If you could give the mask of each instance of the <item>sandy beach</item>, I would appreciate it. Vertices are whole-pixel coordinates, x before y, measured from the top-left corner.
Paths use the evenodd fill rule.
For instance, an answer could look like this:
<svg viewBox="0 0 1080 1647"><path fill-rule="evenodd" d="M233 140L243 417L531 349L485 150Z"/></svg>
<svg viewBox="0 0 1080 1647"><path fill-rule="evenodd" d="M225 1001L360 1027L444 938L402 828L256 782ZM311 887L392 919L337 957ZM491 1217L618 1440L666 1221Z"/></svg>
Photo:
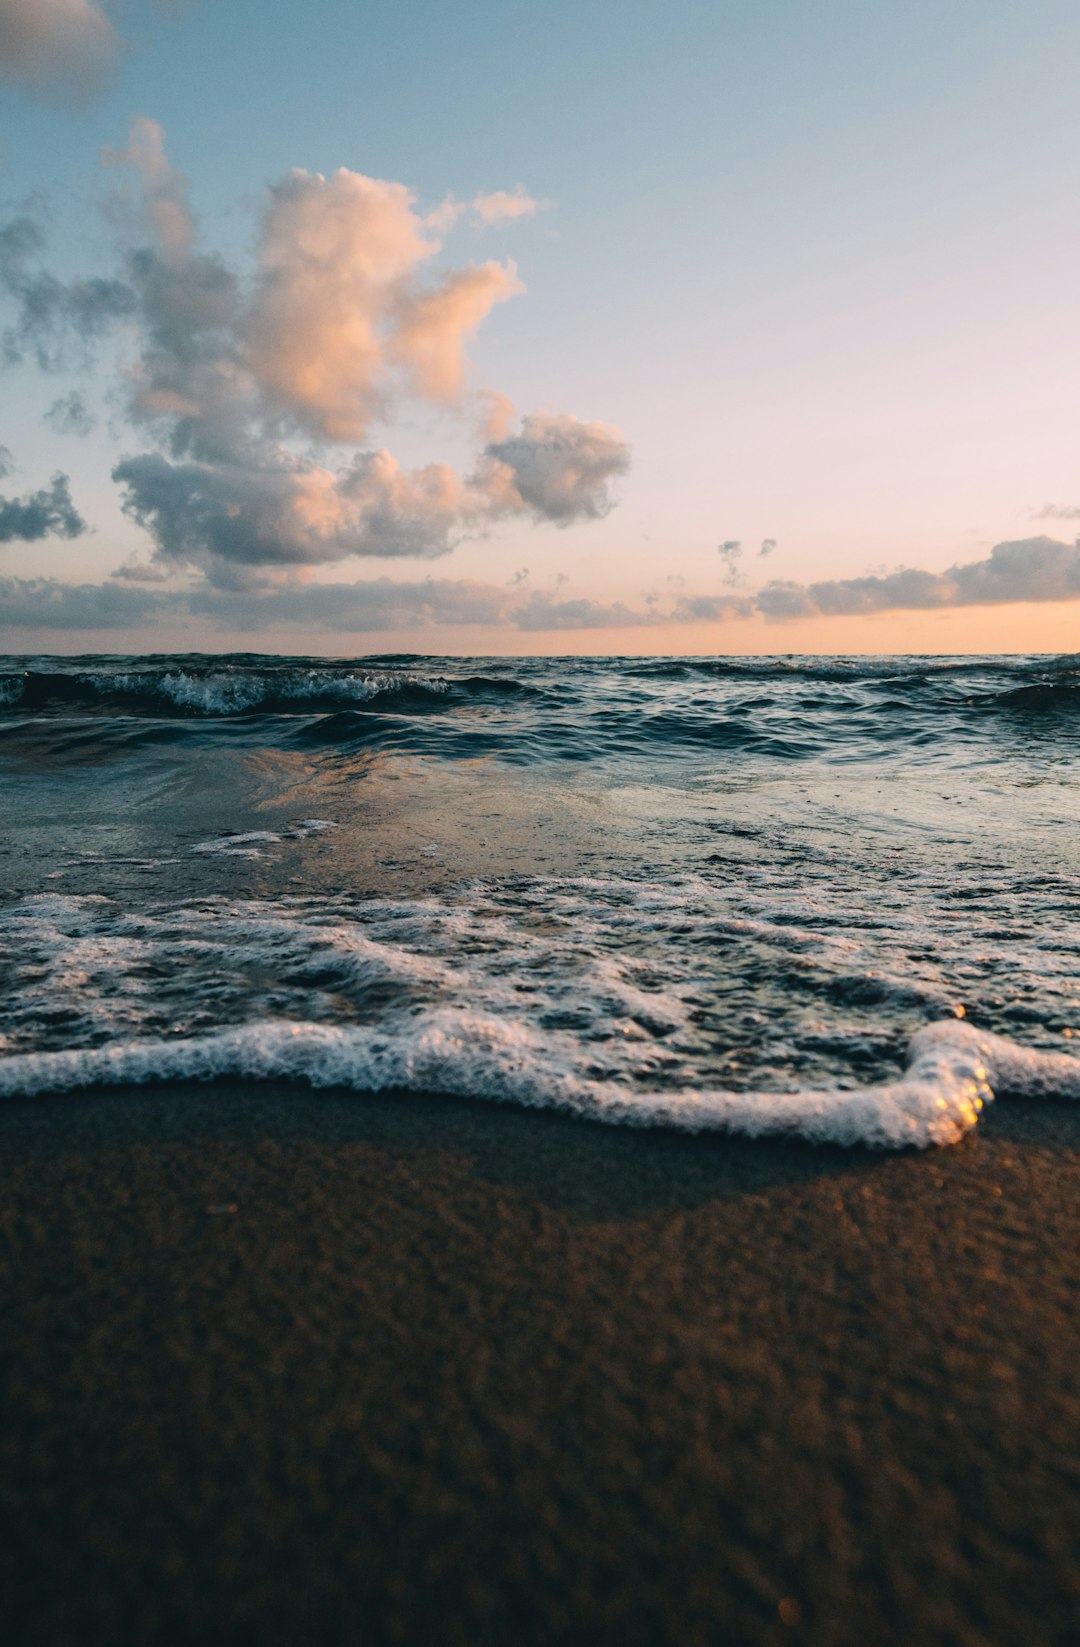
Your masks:
<svg viewBox="0 0 1080 1647"><path fill-rule="evenodd" d="M457 1100L339 1096L221 1084L13 1104L2 1113L1 1564L5 1636L24 1647L98 1643L816 1643L1075 1643L1080 1625L1080 1494L1076 1442L1080 1410L1080 1113L1064 1105L997 1107L977 1135L953 1150L896 1156L637 1133Z"/></svg>

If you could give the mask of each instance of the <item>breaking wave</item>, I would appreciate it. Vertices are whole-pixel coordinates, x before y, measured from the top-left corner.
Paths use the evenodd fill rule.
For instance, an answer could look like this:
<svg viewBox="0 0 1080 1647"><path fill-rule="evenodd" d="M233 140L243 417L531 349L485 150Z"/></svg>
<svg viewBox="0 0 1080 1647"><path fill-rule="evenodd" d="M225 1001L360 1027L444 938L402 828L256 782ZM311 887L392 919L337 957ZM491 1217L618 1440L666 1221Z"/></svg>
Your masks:
<svg viewBox="0 0 1080 1647"><path fill-rule="evenodd" d="M38 896L0 916L0 1096L23 1097L111 1083L235 1077L370 1091L426 1091L549 1108L612 1124L731 1132L890 1148L955 1143L995 1096L1080 1098L1080 1060L1053 1049L1058 999L1072 987L1080 930L1066 923L1041 946L1003 932L994 893L1020 911L1024 887L974 888L984 903L926 957L934 924L885 906L876 932L859 917L839 925L843 888L831 912L820 892L800 903L776 880L740 892L695 878L659 883L578 879L472 885L451 895L344 902L305 899L207 900L132 914L103 897ZM1000 1023L1021 1019L1041 1044L1028 1046L965 1019L956 984L971 987L980 955L985 976L1004 988L1021 963L1044 976L1042 1018L1015 993L997 997ZM254 854L281 838L265 830L202 847ZM1029 900L1059 899L1068 888L1041 882L1026 889ZM327 827L317 818L296 827L299 835ZM995 954L980 946L995 933ZM994 1016L984 989L981 1012Z"/></svg>

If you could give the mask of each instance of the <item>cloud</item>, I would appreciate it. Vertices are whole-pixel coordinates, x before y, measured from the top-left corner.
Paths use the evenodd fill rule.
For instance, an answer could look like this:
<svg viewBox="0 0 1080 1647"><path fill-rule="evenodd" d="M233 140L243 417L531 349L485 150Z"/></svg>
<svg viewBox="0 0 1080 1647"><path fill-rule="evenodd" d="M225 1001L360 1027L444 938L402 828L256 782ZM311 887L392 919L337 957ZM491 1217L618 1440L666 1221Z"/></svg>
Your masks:
<svg viewBox="0 0 1080 1647"><path fill-rule="evenodd" d="M1080 518L1080 506L1061 506L1047 503L1035 518L1042 519L1076 520Z"/></svg>
<svg viewBox="0 0 1080 1647"><path fill-rule="evenodd" d="M439 399L454 391L461 371L461 339L499 297L513 295L513 273L489 264L479 281L466 270L426 292L415 285L416 271L440 249L407 188L342 168L329 178L297 169L273 188L261 229L259 280L245 329L247 362L271 406L305 432L334 441L357 443L364 439L374 418L388 411L394 394L393 367L403 367L421 394L433 383Z"/></svg>
<svg viewBox="0 0 1080 1647"><path fill-rule="evenodd" d="M0 227L0 293L14 301L18 318L0 334L0 360L8 366L21 363L29 354L43 372L56 372L85 360L88 345L105 335L119 321L134 314L137 298L127 282L113 278L93 278L64 284L39 264L47 241L41 224L32 213L24 211Z"/></svg>
<svg viewBox="0 0 1080 1647"><path fill-rule="evenodd" d="M753 597L740 597L728 595L699 595L693 596L678 594L668 620L681 623L722 622L752 616L754 611Z"/></svg>
<svg viewBox="0 0 1080 1647"><path fill-rule="evenodd" d="M20 308L4 342L9 360L31 351L46 370L60 364L72 337L85 344L120 319L130 320L138 354L123 377L127 420L155 449L129 452L113 469L126 512L149 533L161 565L202 569L219 588L251 583L251 569L319 566L354 556L434 558L514 517L564 526L600 518L614 505L613 483L629 468L629 448L615 429L560 413L526 415L514 433L514 409L504 394L470 386L466 343L493 307L524 290L513 264L491 261L427 273L442 244L434 217L424 217L407 187L342 168L329 177L297 169L269 190L249 271L238 271L215 253L200 248L186 180L169 162L161 126L140 117L124 149L103 151L105 163L131 169L138 199L113 215L133 236L121 278L63 285L40 268L45 236L30 212L0 229L0 285ZM456 409L471 423L484 407L487 437L466 473L440 463L406 470L389 451L366 446L374 421L392 419L409 398ZM524 215L537 205L521 192L476 197L467 208L478 223ZM48 414L55 425L74 429L87 415L69 396Z"/></svg>
<svg viewBox="0 0 1080 1647"><path fill-rule="evenodd" d="M559 632L619 628L654 627L665 622L699 621L689 611L678 617L590 599L559 600L547 592L523 596L518 587L502 587L466 579L391 580L387 577L350 583L266 582L226 589L205 583L193 590L156 589L139 575L144 568L126 567L108 585L66 585L50 579L0 579L0 626L77 629L126 628L156 624L160 619L208 621L216 628L240 633L292 628L339 633L375 633L433 627L491 627L528 632Z"/></svg>
<svg viewBox="0 0 1080 1647"><path fill-rule="evenodd" d="M640 612L628 607L621 602L605 603L586 598L558 600L547 594L537 592L523 605L515 609L512 614L514 625L522 631L554 631L649 626L664 620L650 611Z"/></svg>
<svg viewBox="0 0 1080 1647"><path fill-rule="evenodd" d="M100 7L87 0L0 0L0 81L55 103L83 106L103 89L120 55L120 41Z"/></svg>
<svg viewBox="0 0 1080 1647"><path fill-rule="evenodd" d="M500 191L475 196L470 204L471 212L481 224L490 225L501 219L516 219L534 214L547 208L549 203L536 201L519 185L514 192Z"/></svg>
<svg viewBox="0 0 1080 1647"><path fill-rule="evenodd" d="M312 631L374 633L438 626L487 626L530 633L646 628L723 622L762 616L780 621L838 613L855 614L900 609L931 609L1012 602L1080 599L1080 547L1042 538L999 544L987 559L954 567L943 574L914 571L808 585L775 580L756 595L707 594L646 597L643 609L589 598L560 598L556 591L527 592L515 581L503 587L474 581L430 578L398 582L388 578L319 584L287 570L268 573L236 567L233 585L204 583L191 590L155 588L161 569L155 565L122 567L107 585L70 586L48 579L0 579L0 627L118 629L152 626L163 618L211 624L223 630L254 632L294 626Z"/></svg>
<svg viewBox="0 0 1080 1647"><path fill-rule="evenodd" d="M415 392L437 403L452 404L460 399L465 382L464 344L495 305L525 291L512 262L504 266L495 261L452 272L437 288L421 293L410 293L401 300L388 350L409 374Z"/></svg>
<svg viewBox="0 0 1080 1647"><path fill-rule="evenodd" d="M165 151L163 127L148 117L137 117L130 128L128 148L119 152L105 145L101 154L103 163L111 165L131 165L137 172L141 186L141 209L143 220L152 230L167 262L174 265L181 264L191 251L195 230L189 203L189 185L185 176L171 166Z"/></svg>
<svg viewBox="0 0 1080 1647"><path fill-rule="evenodd" d="M718 553L725 566L724 581L726 585L733 587L737 585L740 576L738 566L742 553L742 547L741 540L726 540L718 546Z"/></svg>
<svg viewBox="0 0 1080 1647"><path fill-rule="evenodd" d="M874 612L923 611L955 606L997 606L1013 601L1073 600L1080 596L1080 544L1059 543L1055 538L1038 537L997 544L986 559L950 567L947 572L923 572L905 568L887 574L803 584L774 580L757 593L757 609L767 617L780 619L825 616L849 616Z"/></svg>
<svg viewBox="0 0 1080 1647"><path fill-rule="evenodd" d="M6 446L0 445L0 479L3 479L13 473L15 465L13 457L10 451Z"/></svg>
<svg viewBox="0 0 1080 1647"><path fill-rule="evenodd" d="M0 578L0 627L78 630L153 627L163 619L209 621L217 628L244 633L285 626L332 632L374 633L434 625L502 625L508 621L509 598L505 590L469 580L421 580L399 583L386 578L347 584L295 584L257 591L225 590L204 586L193 592L120 584L70 585L51 579Z"/></svg>
<svg viewBox="0 0 1080 1647"><path fill-rule="evenodd" d="M485 626L506 624L509 600L505 591L471 580L425 580L396 582L386 578L354 583L309 584L262 592L254 599L240 590L236 592L204 588L189 597L190 611L197 616L209 616L224 629L260 630L268 626L292 626L336 632L372 633L440 625Z"/></svg>
<svg viewBox="0 0 1080 1647"><path fill-rule="evenodd" d="M152 622L163 612L180 604L178 596L167 597L119 587L111 583L96 585L67 585L52 579L0 578L0 627L73 630L88 629L130 629Z"/></svg>
<svg viewBox="0 0 1080 1647"><path fill-rule="evenodd" d="M550 201L537 201L520 185L513 191L497 191L476 195L467 201L458 201L452 195L423 219L425 227L440 235L446 233L463 221L470 222L477 228L487 228L502 220L515 220L531 216L550 207Z"/></svg>
<svg viewBox="0 0 1080 1647"><path fill-rule="evenodd" d="M405 471L387 450L359 453L349 467L338 471L281 457L261 468L222 463L174 463L155 453L123 460L112 475L125 488L124 510L149 531L163 559L219 572L222 564L258 566L315 565L356 555L433 557L448 553L463 531L493 518L487 494L467 484L446 464Z"/></svg>
<svg viewBox="0 0 1080 1647"><path fill-rule="evenodd" d="M606 482L629 462L625 447L612 430L568 418L526 419L521 436L485 448L475 473L464 480L447 464L406 471L387 450L358 453L349 466L334 470L275 451L257 463L174 462L158 453L125 458L112 473L125 492L124 510L150 533L160 557L173 563L203 567L215 582L228 581L228 567L317 565L355 556L436 558L449 552L464 535L482 533L498 522L521 514L567 526L572 520L596 518L610 507Z"/></svg>
<svg viewBox="0 0 1080 1647"><path fill-rule="evenodd" d="M76 390L65 396L58 398L44 414L45 421L58 432L82 437L90 434L96 425L96 419L86 405L81 393Z"/></svg>
<svg viewBox="0 0 1080 1647"><path fill-rule="evenodd" d="M51 535L72 539L79 536L88 530L86 523L75 508L70 495L68 476L58 473L53 477L50 487L41 489L22 498L0 498L0 544L15 541L37 541Z"/></svg>
<svg viewBox="0 0 1080 1647"><path fill-rule="evenodd" d="M549 521L561 526L605 516L615 504L610 485L629 470L630 449L617 430L603 423L582 421L568 414L544 414L526 416L520 434L486 446L480 468L481 481L495 496L505 493L508 513L520 508L538 521Z"/></svg>
<svg viewBox="0 0 1080 1647"><path fill-rule="evenodd" d="M768 558L777 547L777 540L773 538L766 538L762 540L758 553L759 558Z"/></svg>

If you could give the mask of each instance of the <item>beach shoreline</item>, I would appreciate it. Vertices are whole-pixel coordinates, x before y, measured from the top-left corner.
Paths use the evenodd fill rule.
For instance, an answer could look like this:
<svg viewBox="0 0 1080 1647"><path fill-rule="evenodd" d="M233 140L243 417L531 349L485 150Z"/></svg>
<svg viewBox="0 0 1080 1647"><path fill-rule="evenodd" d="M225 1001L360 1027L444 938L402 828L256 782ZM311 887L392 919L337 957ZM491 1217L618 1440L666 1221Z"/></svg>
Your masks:
<svg viewBox="0 0 1080 1647"><path fill-rule="evenodd" d="M995 1104L975 1134L953 1149L891 1155L618 1129L461 1099L351 1095L228 1082L103 1092L7 1105L0 1114L3 1243L2 1607L22 1647L96 1642L809 1643L1067 1643L1080 1621L1080 1491L1075 1444L1080 1407L1080 1108L1063 1104Z"/></svg>

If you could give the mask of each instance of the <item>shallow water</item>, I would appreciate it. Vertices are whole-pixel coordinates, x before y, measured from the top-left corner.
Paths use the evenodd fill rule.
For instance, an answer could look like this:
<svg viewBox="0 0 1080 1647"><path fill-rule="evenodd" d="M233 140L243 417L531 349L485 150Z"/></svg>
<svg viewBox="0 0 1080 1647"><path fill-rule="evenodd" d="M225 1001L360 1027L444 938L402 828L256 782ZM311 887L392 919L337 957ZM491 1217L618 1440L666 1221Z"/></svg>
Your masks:
<svg viewBox="0 0 1080 1647"><path fill-rule="evenodd" d="M882 1143L948 1141L997 1093L1066 1090L1075 1071L1058 1058L1080 1034L1080 658L638 660L164 658L0 658L0 1091L15 1093L174 1073L279 1075L362 1086L414 1086L567 1108L609 1120L797 1131ZM991 1032L1030 1052L1025 1061L975 1032ZM911 1038L937 1020L931 1056Z"/></svg>

